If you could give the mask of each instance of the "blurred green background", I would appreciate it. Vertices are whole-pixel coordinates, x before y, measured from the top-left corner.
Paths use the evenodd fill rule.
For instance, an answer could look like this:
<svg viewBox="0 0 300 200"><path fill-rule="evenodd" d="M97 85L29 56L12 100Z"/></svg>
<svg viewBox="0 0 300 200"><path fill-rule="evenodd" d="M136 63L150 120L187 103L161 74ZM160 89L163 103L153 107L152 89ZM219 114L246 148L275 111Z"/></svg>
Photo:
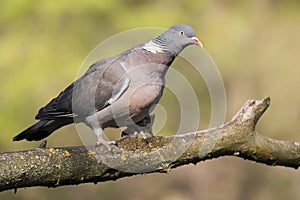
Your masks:
<svg viewBox="0 0 300 200"><path fill-rule="evenodd" d="M171 0L161 1L127 0L123 1L111 0L71 1L0 0L0 151L11 151L37 147L38 142L23 142L13 143L11 138L19 132L34 122L34 117L39 108L44 105L75 79L79 67L90 51L102 41L114 34L133 28L148 27L168 27L179 22L192 25L208 51L218 66L224 80L227 96L227 120L243 105L248 98L259 99L269 95L272 99L270 108L262 118L257 128L261 134L274 138L295 141L299 141L300 97L299 89L300 59L300 2L296 0L255 0L251 1L229 0L191 0L181 1ZM237 158L226 157L204 162L196 166L190 165L173 170L168 174L152 174L144 176L136 176L112 182L61 187L56 189L40 188L19 189L16 195L12 191L0 192L0 199L12 200L85 199L128 199L132 200L145 199L166 199L170 200L193 199L217 200L238 199L249 200L298 199L300 195L300 172L295 170L279 167L270 167ZM49 146L64 146L81 144L73 125L58 131L48 138ZM201 104L203 124L200 128L206 128L209 118L209 93L202 92ZM205 89L202 82L199 87ZM165 95L162 103L167 101Z"/></svg>

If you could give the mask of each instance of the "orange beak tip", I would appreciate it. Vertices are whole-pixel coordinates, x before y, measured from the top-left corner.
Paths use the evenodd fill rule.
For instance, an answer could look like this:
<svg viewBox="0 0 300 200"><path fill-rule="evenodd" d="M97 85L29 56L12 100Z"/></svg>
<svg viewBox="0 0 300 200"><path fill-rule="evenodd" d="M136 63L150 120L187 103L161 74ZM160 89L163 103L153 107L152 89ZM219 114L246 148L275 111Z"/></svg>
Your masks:
<svg viewBox="0 0 300 200"><path fill-rule="evenodd" d="M193 43L201 47L202 49L203 47L203 45L201 41L196 37L193 37L191 38Z"/></svg>

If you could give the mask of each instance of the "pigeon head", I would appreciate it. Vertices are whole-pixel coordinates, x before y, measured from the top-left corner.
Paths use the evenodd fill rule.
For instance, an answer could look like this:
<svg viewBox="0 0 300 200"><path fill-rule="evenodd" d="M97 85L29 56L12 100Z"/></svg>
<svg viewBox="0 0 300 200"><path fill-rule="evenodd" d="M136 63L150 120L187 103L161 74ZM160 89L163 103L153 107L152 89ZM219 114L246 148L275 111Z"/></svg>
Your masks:
<svg viewBox="0 0 300 200"><path fill-rule="evenodd" d="M187 25L183 24L178 24L171 27L165 32L150 42L154 45L157 50L159 50L164 51L172 54L176 56L186 47L194 44L203 47L202 43L200 41L196 36L194 31L193 28Z"/></svg>

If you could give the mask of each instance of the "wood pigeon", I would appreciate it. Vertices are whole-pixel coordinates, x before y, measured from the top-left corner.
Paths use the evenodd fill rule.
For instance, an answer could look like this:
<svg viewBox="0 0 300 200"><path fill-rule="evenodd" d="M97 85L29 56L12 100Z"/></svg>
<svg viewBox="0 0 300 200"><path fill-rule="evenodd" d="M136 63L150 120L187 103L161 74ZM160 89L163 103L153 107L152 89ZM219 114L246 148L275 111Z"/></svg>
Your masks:
<svg viewBox="0 0 300 200"><path fill-rule="evenodd" d="M108 127L121 127L125 126L130 130L142 131L145 123L150 121L149 113L161 98L164 89L165 79L165 75L169 67L178 54L186 47L193 44L198 45L202 47L202 44L196 36L194 30L190 26L183 24L178 24L171 27L166 31L151 41L136 46L120 54L113 57L103 59L91 65L85 74L71 84L56 97L50 101L47 105L41 108L35 118L39 121L22 132L13 138L14 142L25 139L29 141L36 140L40 140L48 136L54 131L68 124L82 122L91 128L98 138L97 145L102 144L109 148L113 141L107 141L103 139L103 130Z"/></svg>

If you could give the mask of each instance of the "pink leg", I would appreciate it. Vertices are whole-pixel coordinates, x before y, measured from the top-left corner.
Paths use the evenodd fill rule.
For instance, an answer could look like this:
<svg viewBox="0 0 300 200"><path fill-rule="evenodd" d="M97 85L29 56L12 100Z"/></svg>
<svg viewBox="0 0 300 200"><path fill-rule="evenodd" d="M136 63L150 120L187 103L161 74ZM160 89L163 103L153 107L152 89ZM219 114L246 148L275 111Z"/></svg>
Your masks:
<svg viewBox="0 0 300 200"><path fill-rule="evenodd" d="M103 139L103 130L101 128L98 128L94 129L94 131L95 135L96 133L97 139L96 146L100 145L101 144L105 146L108 150L111 150L111 144L115 144L115 141L107 141Z"/></svg>

